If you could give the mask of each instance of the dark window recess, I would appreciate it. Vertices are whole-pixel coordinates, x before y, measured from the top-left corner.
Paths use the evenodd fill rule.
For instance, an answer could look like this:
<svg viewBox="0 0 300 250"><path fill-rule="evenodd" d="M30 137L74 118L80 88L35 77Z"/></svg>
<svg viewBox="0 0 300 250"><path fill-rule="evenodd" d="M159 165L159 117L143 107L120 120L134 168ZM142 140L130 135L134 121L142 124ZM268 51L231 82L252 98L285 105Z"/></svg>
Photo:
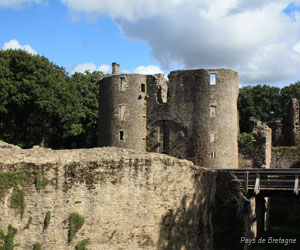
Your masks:
<svg viewBox="0 0 300 250"><path fill-rule="evenodd" d="M141 84L141 92L145 92L146 91L146 87L145 84Z"/></svg>
<svg viewBox="0 0 300 250"><path fill-rule="evenodd" d="M124 131L119 131L119 138L120 140L124 140Z"/></svg>

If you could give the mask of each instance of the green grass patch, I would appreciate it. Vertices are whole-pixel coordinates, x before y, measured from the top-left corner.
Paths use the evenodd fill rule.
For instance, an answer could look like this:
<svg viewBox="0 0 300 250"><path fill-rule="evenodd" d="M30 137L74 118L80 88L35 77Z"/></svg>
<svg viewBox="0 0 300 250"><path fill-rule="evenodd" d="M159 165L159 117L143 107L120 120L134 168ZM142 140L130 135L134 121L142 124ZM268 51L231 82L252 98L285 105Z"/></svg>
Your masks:
<svg viewBox="0 0 300 250"><path fill-rule="evenodd" d="M78 250L88 250L86 247L89 242L89 239L85 239L81 241L76 245L75 249Z"/></svg>
<svg viewBox="0 0 300 250"><path fill-rule="evenodd" d="M12 250L14 249L14 245L13 241L15 234L16 236L17 231L18 230L11 225L9 225L7 235L4 234L2 230L1 231L1 235L0 239L2 240L2 245L0 245L0 250Z"/></svg>
<svg viewBox="0 0 300 250"><path fill-rule="evenodd" d="M39 243L35 243L33 246L33 250L41 250L42 249L42 245Z"/></svg>
<svg viewBox="0 0 300 250"><path fill-rule="evenodd" d="M0 200L2 200L5 195L8 191L8 190L13 189L11 200L11 207L18 210L22 218L25 208L25 193L24 188L29 185L35 183L36 189L38 192L48 184L48 180L42 177L41 173L36 171L23 170L14 171L1 173L0 174Z"/></svg>
<svg viewBox="0 0 300 250"><path fill-rule="evenodd" d="M42 229L46 230L49 226L51 218L51 211L47 211L46 216L45 214L44 224L44 228Z"/></svg>
<svg viewBox="0 0 300 250"><path fill-rule="evenodd" d="M42 175L40 172L37 174L36 181L36 189L38 192L43 189L44 189L47 184L48 184L48 181L45 177L44 179Z"/></svg>
<svg viewBox="0 0 300 250"><path fill-rule="evenodd" d="M75 235L82 226L83 226L85 219L84 217L75 212L73 214L72 212L69 218L69 227L68 242L70 243L73 239Z"/></svg>

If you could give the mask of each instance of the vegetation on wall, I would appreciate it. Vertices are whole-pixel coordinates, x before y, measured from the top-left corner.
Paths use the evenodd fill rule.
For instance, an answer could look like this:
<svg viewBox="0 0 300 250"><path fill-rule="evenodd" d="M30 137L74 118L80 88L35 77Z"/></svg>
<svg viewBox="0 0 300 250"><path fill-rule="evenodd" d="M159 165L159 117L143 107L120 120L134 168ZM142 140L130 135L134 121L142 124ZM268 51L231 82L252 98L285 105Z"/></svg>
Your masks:
<svg viewBox="0 0 300 250"><path fill-rule="evenodd" d="M73 239L75 235L82 226L83 226L85 219L84 217L75 212L72 212L69 218L69 227L68 242L70 243Z"/></svg>
<svg viewBox="0 0 300 250"><path fill-rule="evenodd" d="M11 224L8 226L8 231L6 236L0 228L0 250L12 250L14 249L14 245L13 241L15 234L16 236L17 230L18 229L14 228Z"/></svg>
<svg viewBox="0 0 300 250"><path fill-rule="evenodd" d="M42 249L42 245L39 243L35 243L33 246L33 250L41 250Z"/></svg>
<svg viewBox="0 0 300 250"><path fill-rule="evenodd" d="M75 250L88 250L86 247L89 242L89 239L85 239L81 241L76 245Z"/></svg>
<svg viewBox="0 0 300 250"><path fill-rule="evenodd" d="M15 209L20 213L21 217L22 217L24 212L25 206L25 193L24 189L26 186L37 182L37 179L40 173L36 171L22 170L18 170L20 171L14 171L10 172L0 173L0 200L1 200L8 190L13 189L12 195L11 198L11 207ZM43 183L45 183L46 182L44 178L42 179L44 179ZM36 185L36 189L38 190L37 187ZM40 178L42 178L41 175Z"/></svg>
<svg viewBox="0 0 300 250"><path fill-rule="evenodd" d="M50 225L51 215L51 211L47 211L46 216L45 214L44 225L43 229L45 230L48 229L49 225Z"/></svg>
<svg viewBox="0 0 300 250"><path fill-rule="evenodd" d="M43 190L48 183L48 180L45 178L43 178L42 174L39 172L37 175L35 184L36 186L36 190L39 192L42 188Z"/></svg>
<svg viewBox="0 0 300 250"><path fill-rule="evenodd" d="M239 133L238 135L238 139L239 149L245 150L247 152L245 153L251 154L253 149L253 143L254 137L253 139L253 134L244 132L245 133Z"/></svg>

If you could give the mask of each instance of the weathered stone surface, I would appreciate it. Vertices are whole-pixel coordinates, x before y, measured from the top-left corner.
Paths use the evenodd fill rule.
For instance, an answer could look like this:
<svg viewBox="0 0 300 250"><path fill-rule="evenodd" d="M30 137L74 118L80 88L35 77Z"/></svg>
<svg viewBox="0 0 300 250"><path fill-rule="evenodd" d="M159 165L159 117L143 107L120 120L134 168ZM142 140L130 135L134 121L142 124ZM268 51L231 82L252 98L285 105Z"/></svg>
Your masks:
<svg viewBox="0 0 300 250"><path fill-rule="evenodd" d="M300 151L298 147L274 147L273 146L272 151L271 168L300 168Z"/></svg>
<svg viewBox="0 0 300 250"><path fill-rule="evenodd" d="M253 143L253 153L252 151L253 159L253 167L256 168L270 168L271 159L272 139L272 130L265 124L260 121L254 120L256 119L252 119L253 126L252 131L254 140Z"/></svg>
<svg viewBox="0 0 300 250"><path fill-rule="evenodd" d="M183 159L191 159L199 165L209 168L238 168L238 154L237 137L238 125L237 102L239 89L237 72L227 69L196 69L194 70L184 70L172 71L169 75L169 86L164 80L164 75L160 74L152 75L130 74L115 74L100 80L99 111L99 131L98 146L113 146L143 151L163 153ZM215 75L215 81L211 83L210 78Z"/></svg>
<svg viewBox="0 0 300 250"><path fill-rule="evenodd" d="M292 146L300 142L300 132L299 113L300 109L298 100L296 98L292 98L287 109L287 113L283 120L282 132L283 138L283 145L288 146Z"/></svg>
<svg viewBox="0 0 300 250"><path fill-rule="evenodd" d="M84 239L89 238L90 242L87 249L125 249L220 249L214 246L214 242L218 242L220 234L213 234L214 230L220 232L218 220L223 227L228 223L228 230L235 233L234 240L245 235L245 220L241 221L237 224L230 223L230 218L241 218L244 214L244 208L249 203L241 194L236 184L232 182L233 176L222 176L217 185L218 174L214 171L200 168L188 161L154 153L145 153L116 148L102 148L71 150L53 150L37 147L26 150L0 143L0 172L7 172L23 169L40 171L50 182L45 188L38 193L33 185L27 186L25 200L26 206L23 218L10 206L11 190L4 196L0 203L0 228L6 232L9 223L19 230L14 239L15 250L31 249L36 242L42 243L43 249L69 250L73 249L77 243ZM75 236L73 241L68 245L67 240L69 227L68 218L72 212L76 212L85 217L85 223ZM47 211L51 211L51 219L47 229L43 230L45 218ZM217 220L213 220L214 212L220 213ZM216 196L216 190L221 191ZM223 189L228 187L228 192ZM232 203L228 200L237 201Z"/></svg>

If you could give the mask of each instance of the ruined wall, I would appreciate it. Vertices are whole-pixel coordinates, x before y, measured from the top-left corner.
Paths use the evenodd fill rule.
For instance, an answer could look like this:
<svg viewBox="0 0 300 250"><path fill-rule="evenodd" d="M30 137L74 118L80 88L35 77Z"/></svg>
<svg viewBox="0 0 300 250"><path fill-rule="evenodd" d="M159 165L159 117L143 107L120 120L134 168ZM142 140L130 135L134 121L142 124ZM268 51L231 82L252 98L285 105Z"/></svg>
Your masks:
<svg viewBox="0 0 300 250"><path fill-rule="evenodd" d="M299 130L300 132L299 115L299 111L300 111L299 107L299 103L297 99L296 98L292 98L289 104L287 109L287 113L283 120L282 133L283 137L283 141L282 145L287 146L291 146L297 144L300 140L300 135Z"/></svg>
<svg viewBox="0 0 300 250"><path fill-rule="evenodd" d="M300 168L300 152L298 147L274 147L273 146L272 151L271 168Z"/></svg>
<svg viewBox="0 0 300 250"><path fill-rule="evenodd" d="M230 175L222 175L218 185L218 173L195 166L190 162L159 154L137 152L123 149L111 148L100 148L80 150L61 150L57 151L36 147L32 149L22 150L0 142L0 179L7 173L23 169L29 171L33 170L49 180L49 185L37 192L36 181L25 185L25 208L23 216L15 209L11 208L12 189L8 190L0 201L0 227L6 235L9 224L18 230L14 238L15 250L29 250L37 242L42 243L42 249L71 250L82 240L89 238L88 249L172 249L176 250L191 249L221 249L214 245L220 242L221 238L219 225L230 225L228 235L234 234L233 249L244 249L236 240L241 236L245 236L247 224L244 215L249 202L242 196L236 183ZM71 243L67 243L69 227L69 217L74 211L86 218L83 226L77 233ZM51 219L47 228L45 228L45 216L50 210ZM238 223L230 223L235 217L240 219ZM216 212L219 216L217 222L214 218ZM230 237L224 241L229 244ZM231 200L236 202L227 203Z"/></svg>
<svg viewBox="0 0 300 250"><path fill-rule="evenodd" d="M253 167L256 168L270 168L271 161L272 139L272 130L265 124L260 121L256 121L254 120L252 121L253 125L252 131L254 140L253 143L253 150L252 154L253 158Z"/></svg>
<svg viewBox="0 0 300 250"><path fill-rule="evenodd" d="M99 146L113 146L143 151L163 153L183 159L192 159L196 164L210 168L238 168L237 134L238 128L237 100L238 94L238 74L232 70L222 69L198 70L186 70L172 71L169 75L169 88L164 80L164 74L148 75L128 74L114 75L103 79L100 84L99 109Z"/></svg>
<svg viewBox="0 0 300 250"><path fill-rule="evenodd" d="M152 84L152 91L149 95L149 103L147 115L148 119L148 138L154 134L159 139L164 136L157 136L159 131L165 134L167 144L166 149L166 153L180 158L192 158L199 165L211 168L237 168L238 155L237 144L237 108L238 86L238 77L236 72L230 70L220 69L210 70L199 69L195 70L186 70L172 71L168 76L170 84L168 96L168 100L166 104L158 104L155 98L156 84L154 80ZM210 76L212 73L216 76L214 84L210 84ZM148 148L154 148L155 143Z"/></svg>
<svg viewBox="0 0 300 250"><path fill-rule="evenodd" d="M140 151L146 151L146 94L147 93L146 86L146 76L137 74L122 74L120 75L114 75L103 79L100 84L99 105L99 118L98 129L99 131L98 146L113 146L123 148L127 148Z"/></svg>

